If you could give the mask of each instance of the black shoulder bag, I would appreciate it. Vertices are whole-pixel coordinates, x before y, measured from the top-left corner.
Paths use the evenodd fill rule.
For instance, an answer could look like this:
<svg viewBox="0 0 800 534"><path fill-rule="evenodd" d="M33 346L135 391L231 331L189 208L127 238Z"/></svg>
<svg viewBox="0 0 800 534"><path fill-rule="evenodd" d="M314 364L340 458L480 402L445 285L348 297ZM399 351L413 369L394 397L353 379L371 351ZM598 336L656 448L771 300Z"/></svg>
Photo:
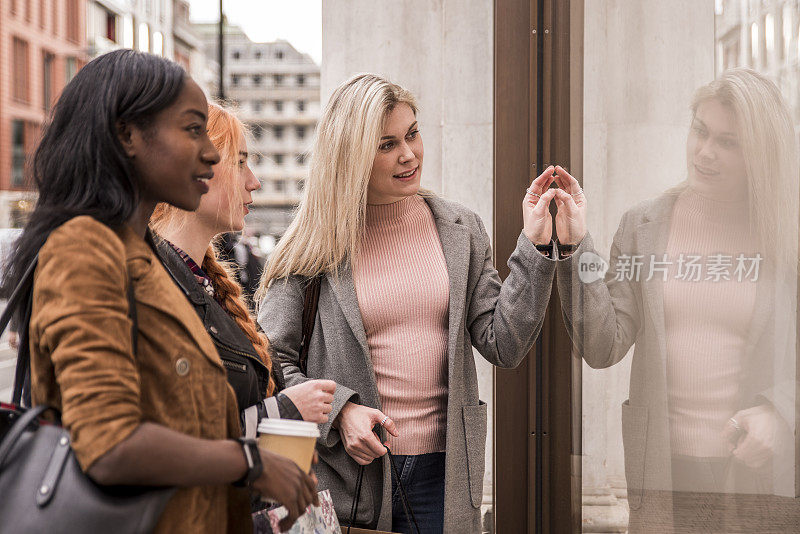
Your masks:
<svg viewBox="0 0 800 534"><path fill-rule="evenodd" d="M29 383L30 370L29 325L32 302L33 276L37 262L35 258L9 299L8 304L0 319L0 335L5 330L13 313L22 303L25 307L19 334L19 346L12 404L0 404L0 514L3 532L67 534L81 532L113 532L117 534L145 534L154 529L174 489L124 486L98 486L82 470L70 446L70 433L57 424L48 423L40 418L45 411L52 410L60 418L60 413L52 407L40 406L26 409L19 405L24 384ZM134 355L137 348L137 326L133 282L128 282L129 316L133 323L131 332Z"/></svg>
<svg viewBox="0 0 800 534"><path fill-rule="evenodd" d="M313 332L314 325L318 309L318 302L320 293L321 281L322 276L318 275L309 280L304 293L304 301L302 321L302 334L299 358L299 367L302 373L307 375L307 363L310 339Z"/></svg>

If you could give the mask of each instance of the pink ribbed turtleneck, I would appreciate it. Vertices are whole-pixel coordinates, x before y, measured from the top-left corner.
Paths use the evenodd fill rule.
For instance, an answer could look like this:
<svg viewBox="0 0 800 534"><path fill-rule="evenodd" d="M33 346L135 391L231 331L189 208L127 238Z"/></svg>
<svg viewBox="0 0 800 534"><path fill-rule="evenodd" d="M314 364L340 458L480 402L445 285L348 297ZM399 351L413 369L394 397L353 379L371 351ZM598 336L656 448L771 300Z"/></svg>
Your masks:
<svg viewBox="0 0 800 534"><path fill-rule="evenodd" d="M449 290L449 278L433 215L424 199L416 195L392 204L367 206L365 231L362 238L360 254L354 265L354 282L383 410L396 423L400 437L388 437L392 451L398 454L423 454L445 450L447 391L447 353Z"/></svg>
<svg viewBox="0 0 800 534"><path fill-rule="evenodd" d="M704 269L701 281L676 280L677 268L673 263L668 281L664 283L664 308L667 360L666 365L672 454L700 457L723 457L728 455L728 447L722 433L725 423L738 409L739 388L747 337L755 303L757 283L743 280L707 280L708 272ZM680 194L673 208L666 253L673 262L682 255L700 255L704 265L710 256L719 254L735 257L742 253L749 258L758 252L756 241L749 228L747 202L729 202L703 197L690 187Z"/></svg>

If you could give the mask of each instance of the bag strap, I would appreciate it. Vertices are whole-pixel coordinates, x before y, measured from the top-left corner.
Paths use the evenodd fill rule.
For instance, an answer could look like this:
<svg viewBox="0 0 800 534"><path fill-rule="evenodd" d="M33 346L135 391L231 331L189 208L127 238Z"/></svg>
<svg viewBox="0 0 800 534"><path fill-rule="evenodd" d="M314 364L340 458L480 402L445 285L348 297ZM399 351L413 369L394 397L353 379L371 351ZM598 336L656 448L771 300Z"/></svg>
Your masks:
<svg viewBox="0 0 800 534"><path fill-rule="evenodd" d="M45 405L41 405L28 410L19 417L2 441L2 445L0 445L0 471L4 464L7 456L14 446L16 442L28 427L44 412L50 408Z"/></svg>
<svg viewBox="0 0 800 534"><path fill-rule="evenodd" d="M299 368L303 374L307 374L307 363L310 340L313 330L317 314L321 283L321 274L312 278L305 289L303 311L302 337L301 342L299 360Z"/></svg>
<svg viewBox="0 0 800 534"><path fill-rule="evenodd" d="M420 529L415 517L406 493L402 483L398 469L394 461L394 457L389 447L386 447L389 460L401 493L401 499L406 517L415 527L417 534L421 533ZM359 502L365 466L359 464L359 471L356 486L356 492L351 509L350 520L348 525L346 534L350 534L350 529L355 523L357 508Z"/></svg>
<svg viewBox="0 0 800 534"><path fill-rule="evenodd" d="M20 327L17 358L13 391L12 396L12 403L19 405L22 398L24 386L29 383L30 351L28 340L29 336L28 327L32 306L32 289L35 270L38 263L38 253L29 265L8 301L7 306L0 320L0 336L4 332L17 308L24 303L24 310Z"/></svg>

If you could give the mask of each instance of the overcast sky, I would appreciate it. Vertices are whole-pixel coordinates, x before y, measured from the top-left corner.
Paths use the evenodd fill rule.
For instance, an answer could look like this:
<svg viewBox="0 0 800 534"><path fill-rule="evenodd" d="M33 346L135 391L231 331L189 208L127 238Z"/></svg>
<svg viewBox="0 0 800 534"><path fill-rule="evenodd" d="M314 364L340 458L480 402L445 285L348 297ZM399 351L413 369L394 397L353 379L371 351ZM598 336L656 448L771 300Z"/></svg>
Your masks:
<svg viewBox="0 0 800 534"><path fill-rule="evenodd" d="M322 27L321 16L321 0L223 0L223 9L229 22L241 26L252 41L263 42L284 39L288 41L298 50L309 54L319 64L321 60ZM191 19L195 22L203 22L218 21L219 11L219 0L189 0L191 7Z"/></svg>

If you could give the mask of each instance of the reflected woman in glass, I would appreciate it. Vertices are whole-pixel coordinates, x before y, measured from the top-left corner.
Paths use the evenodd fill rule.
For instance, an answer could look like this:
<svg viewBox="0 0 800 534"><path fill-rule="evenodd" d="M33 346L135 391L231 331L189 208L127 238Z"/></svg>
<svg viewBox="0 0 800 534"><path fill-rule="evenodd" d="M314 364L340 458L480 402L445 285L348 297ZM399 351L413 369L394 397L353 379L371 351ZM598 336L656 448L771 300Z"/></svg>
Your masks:
<svg viewBox="0 0 800 534"><path fill-rule="evenodd" d="M793 530L800 516L794 497L795 357L798 195L796 140L790 115L777 87L765 77L749 69L734 69L695 92L686 154L687 180L656 198L637 205L625 213L614 238L605 277L592 274L591 264L601 262L585 229L585 197L558 197L557 225L559 238L582 240L576 251L558 265L558 282L566 322L576 348L592 368L606 368L622 360L634 344L629 397L622 406L622 425L631 532L747 532L766 529ZM578 191L577 181L556 180L569 194Z"/></svg>

